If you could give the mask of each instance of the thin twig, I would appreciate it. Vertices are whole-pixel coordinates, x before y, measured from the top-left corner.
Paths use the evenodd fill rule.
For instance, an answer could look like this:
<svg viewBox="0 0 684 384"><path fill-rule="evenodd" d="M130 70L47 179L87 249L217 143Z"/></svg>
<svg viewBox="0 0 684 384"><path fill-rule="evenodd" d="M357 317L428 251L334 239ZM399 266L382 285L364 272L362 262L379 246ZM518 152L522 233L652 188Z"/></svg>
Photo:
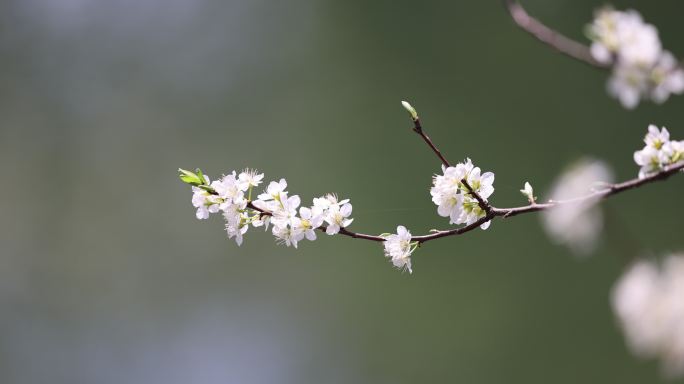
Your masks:
<svg viewBox="0 0 684 384"><path fill-rule="evenodd" d="M532 35L536 38L559 52L592 66L598 68L610 68L609 64L599 62L592 57L589 47L581 43L569 38L557 31L550 28L538 20L530 16L522 6L516 0L503 0L504 4L511 16L513 20L518 26Z"/></svg>
<svg viewBox="0 0 684 384"><path fill-rule="evenodd" d="M423 129L419 118L412 119L414 123L413 131L417 133L428 145L432 150L439 158L444 166L448 167L451 165L446 158L442 155L441 151L437 148L429 137Z"/></svg>

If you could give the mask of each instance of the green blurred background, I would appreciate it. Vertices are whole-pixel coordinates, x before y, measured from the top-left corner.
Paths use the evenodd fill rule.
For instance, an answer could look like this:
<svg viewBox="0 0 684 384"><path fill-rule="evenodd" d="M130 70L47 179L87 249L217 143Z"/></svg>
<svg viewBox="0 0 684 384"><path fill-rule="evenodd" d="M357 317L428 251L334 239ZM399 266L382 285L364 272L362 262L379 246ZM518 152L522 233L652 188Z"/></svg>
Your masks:
<svg viewBox="0 0 684 384"><path fill-rule="evenodd" d="M0 382L5 383L572 383L657 383L661 380L657 362L636 360L628 351L609 307L609 292L628 258L643 251L659 253L681 249L682 177L618 196L604 205L610 213L608 231L595 256L580 260L547 239L536 215L495 222L489 230L428 243L415 254L413 276L392 269L378 244L326 236L297 250L276 245L271 235L251 230L241 248L226 238L220 219L196 221L188 187L177 179L176 169L200 167L212 176L249 166L265 172L268 180L284 177L305 202L330 191L352 199L356 230L370 233L391 232L400 223L417 233L448 226L429 199L428 187L440 164L414 133L399 100L410 100L421 114L425 128L453 162L470 156L479 167L496 172L495 206L523 204L519 190L527 179L542 193L567 164L584 155L599 157L613 166L618 180L637 176L632 158L649 123L668 126L676 138L684 138L684 98L676 96L663 106L647 104L628 112L604 92L606 74L553 52L514 26L499 1L133 0L5 0L0 2L0 245ZM570 0L524 1L530 13L583 42L582 29L601 2ZM619 1L617 8L635 7L658 28L665 46L682 57L682 2L668 1Z"/></svg>

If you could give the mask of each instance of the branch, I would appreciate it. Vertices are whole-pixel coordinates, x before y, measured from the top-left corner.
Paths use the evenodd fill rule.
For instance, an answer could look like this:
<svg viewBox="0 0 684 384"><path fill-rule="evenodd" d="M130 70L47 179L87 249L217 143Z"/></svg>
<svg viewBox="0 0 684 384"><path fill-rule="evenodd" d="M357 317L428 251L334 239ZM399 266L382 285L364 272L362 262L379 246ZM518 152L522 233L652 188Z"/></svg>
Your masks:
<svg viewBox="0 0 684 384"><path fill-rule="evenodd" d="M515 0L503 0L505 6L509 12L513 20L518 26L557 51L591 66L604 69L610 67L610 65L599 62L592 57L589 47L565 36L559 32L548 27L538 20L530 16L522 6Z"/></svg>
<svg viewBox="0 0 684 384"><path fill-rule="evenodd" d="M551 201L544 203L533 203L524 206L505 208L498 208L491 205L475 192L465 179L461 181L479 203L481 208L485 211L486 215L474 222L465 226L447 230L441 230L425 235L412 236L412 241L423 243L445 237L463 234L476 229L481 225L498 217L506 218L550 209L564 205L570 205L592 200L600 201L629 190L638 188L651 183L664 180L678 172L684 170L684 161L669 166L658 172L641 179L637 178L614 184L604 184L602 189L572 199ZM342 227L339 234L354 238L378 242L386 241L384 237L354 232ZM449 164L425 133L421 127L416 132L420 134L444 163ZM266 216L272 215L272 213L254 206L250 200L246 206ZM318 227L320 231L325 232L326 226Z"/></svg>
<svg viewBox="0 0 684 384"><path fill-rule="evenodd" d="M471 196L473 196L478 203L479 207L485 212L489 214L492 210L492 206L473 189L469 184L466 178L462 178L461 182L466 188Z"/></svg>
<svg viewBox="0 0 684 384"><path fill-rule="evenodd" d="M451 165L446 158L442 155L441 151L437 148L429 137L423 129L419 118L417 116L414 118L412 118L414 125L413 131L420 135L421 137L439 158L444 166L448 167Z"/></svg>

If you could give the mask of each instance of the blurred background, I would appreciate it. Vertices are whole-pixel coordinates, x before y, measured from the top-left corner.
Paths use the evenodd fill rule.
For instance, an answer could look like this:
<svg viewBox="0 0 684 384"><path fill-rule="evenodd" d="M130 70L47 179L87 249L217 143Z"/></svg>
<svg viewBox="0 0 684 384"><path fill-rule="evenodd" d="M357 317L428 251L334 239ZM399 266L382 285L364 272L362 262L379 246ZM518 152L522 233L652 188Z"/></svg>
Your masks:
<svg viewBox="0 0 684 384"><path fill-rule="evenodd" d="M415 134L399 100L409 100L418 110L429 133L452 162L471 157L478 166L496 173L494 204L500 207L525 203L518 190L529 180L541 195L568 164L588 154L612 165L618 181L635 177L638 169L632 160L649 123L667 126L675 138L684 138L684 98L675 96L661 107L648 103L628 112L604 92L607 74L555 53L515 27L499 1L133 0L6 0L0 1L0 368L1 383L404 383L427 382L505 383L656 383L662 381L657 362L639 360L630 355L609 306L610 289L631 256L681 250L682 177L615 197L605 204L609 225L595 255L581 260L548 240L535 214L494 223L490 229L428 243L413 256L414 275L398 273L384 257L380 245L335 236L301 244L298 250L276 245L271 235L251 229L240 249L226 237L220 217L196 221L189 187L178 180L176 169L200 167L211 176L250 166L265 172L267 181L284 177L305 203L329 191L353 199L354 230L371 233L391 232L400 223L417 233L448 226L430 200L428 190L439 163ZM583 42L582 29L601 2L585 0L524 0L530 14ZM616 1L617 8L634 7L659 28L664 46L683 57L680 1Z"/></svg>

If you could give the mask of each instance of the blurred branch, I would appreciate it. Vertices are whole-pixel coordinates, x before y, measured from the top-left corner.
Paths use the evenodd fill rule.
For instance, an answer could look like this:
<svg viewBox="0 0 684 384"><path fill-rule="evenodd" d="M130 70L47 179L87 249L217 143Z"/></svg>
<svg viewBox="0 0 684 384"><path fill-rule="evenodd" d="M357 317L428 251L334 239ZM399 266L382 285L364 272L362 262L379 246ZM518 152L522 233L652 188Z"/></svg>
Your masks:
<svg viewBox="0 0 684 384"><path fill-rule="evenodd" d="M516 0L503 0L504 4L513 20L518 26L539 40L557 51L575 59L597 68L608 68L609 65L601 63L594 59L591 54L589 47L581 43L569 38L558 32L548 27L538 20L530 16L522 6Z"/></svg>

